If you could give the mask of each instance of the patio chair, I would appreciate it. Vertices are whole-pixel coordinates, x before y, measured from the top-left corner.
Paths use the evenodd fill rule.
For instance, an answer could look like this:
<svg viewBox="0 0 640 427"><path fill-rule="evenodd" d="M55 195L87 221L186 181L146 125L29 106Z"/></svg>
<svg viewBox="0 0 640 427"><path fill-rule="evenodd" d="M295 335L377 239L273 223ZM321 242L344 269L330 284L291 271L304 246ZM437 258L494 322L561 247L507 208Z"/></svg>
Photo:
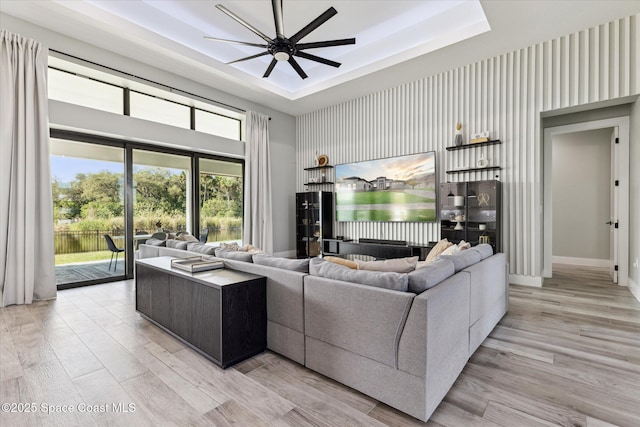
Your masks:
<svg viewBox="0 0 640 427"><path fill-rule="evenodd" d="M168 234L164 232L156 232L151 235L151 238L154 239L163 240L167 240Z"/></svg>
<svg viewBox="0 0 640 427"><path fill-rule="evenodd" d="M202 232L199 237L199 241L204 244L205 243L206 243L208 238L209 230L208 228L205 228Z"/></svg>
<svg viewBox="0 0 640 427"><path fill-rule="evenodd" d="M139 246L141 244L142 244L146 243L146 239L135 239L135 246L137 250ZM139 235L148 235L149 233L147 231L143 230L139 230L134 234Z"/></svg>
<svg viewBox="0 0 640 427"><path fill-rule="evenodd" d="M114 273L117 269L117 265L118 257L119 253L125 252L125 249L121 248L118 248L115 244L113 240L109 235L105 234L104 237L106 241L109 250L112 252L109 266L109 270L110 270L113 259L114 253L116 256L116 261L114 267Z"/></svg>

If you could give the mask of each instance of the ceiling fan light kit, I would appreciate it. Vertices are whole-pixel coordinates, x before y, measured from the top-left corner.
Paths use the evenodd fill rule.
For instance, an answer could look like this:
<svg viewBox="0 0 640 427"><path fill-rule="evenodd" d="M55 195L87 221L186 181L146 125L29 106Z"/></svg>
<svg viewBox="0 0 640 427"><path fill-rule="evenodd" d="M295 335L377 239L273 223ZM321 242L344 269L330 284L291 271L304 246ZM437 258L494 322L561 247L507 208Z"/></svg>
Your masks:
<svg viewBox="0 0 640 427"><path fill-rule="evenodd" d="M286 38L284 34L283 11L282 0L272 0L272 6L276 33L276 37L272 39L221 4L215 5L218 9L263 39L268 44L262 44L224 39L205 36L207 40L265 48L264 52L229 62L231 64L256 58L270 54L274 57L262 77L268 78L278 61L287 61L303 80L308 77L294 57L302 58L338 68L341 63L303 52L306 49L310 49L355 44L355 38L342 39L307 43L297 43L303 38L323 24L337 13L336 9L331 7L291 37Z"/></svg>

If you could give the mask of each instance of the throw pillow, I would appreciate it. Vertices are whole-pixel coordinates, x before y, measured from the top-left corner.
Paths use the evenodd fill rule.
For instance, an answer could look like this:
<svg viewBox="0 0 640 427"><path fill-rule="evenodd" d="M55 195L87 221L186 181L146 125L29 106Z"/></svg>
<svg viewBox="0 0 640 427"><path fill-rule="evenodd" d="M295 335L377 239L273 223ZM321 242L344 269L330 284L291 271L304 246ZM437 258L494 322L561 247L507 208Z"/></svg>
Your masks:
<svg viewBox="0 0 640 427"><path fill-rule="evenodd" d="M448 241L447 237L444 239L440 240L431 250L427 256L426 261L430 262L442 254L442 252L452 245L452 243Z"/></svg>
<svg viewBox="0 0 640 427"><path fill-rule="evenodd" d="M187 242L185 241L181 241L174 239L170 239L166 240L166 247L171 248L183 250L187 250Z"/></svg>
<svg viewBox="0 0 640 427"><path fill-rule="evenodd" d="M191 242L199 242L199 241L196 237L189 234L182 234L178 236L177 235L176 240Z"/></svg>
<svg viewBox="0 0 640 427"><path fill-rule="evenodd" d="M420 293L442 282L442 281L455 274L455 268L453 262L447 259L441 258L420 269L418 269L408 274L409 283L408 288L410 292Z"/></svg>
<svg viewBox="0 0 640 427"><path fill-rule="evenodd" d="M458 246L460 249L461 250L465 250L471 248L471 243L467 242L466 242L463 240L461 240L458 245Z"/></svg>
<svg viewBox="0 0 640 427"><path fill-rule="evenodd" d="M376 287L406 292L408 289L408 275L405 273L381 272L354 270L344 266L329 262L319 258L314 258L310 260L309 268L310 274L330 279L356 283Z"/></svg>
<svg viewBox="0 0 640 427"><path fill-rule="evenodd" d="M305 273L309 273L309 259L290 259L272 256L265 254L253 254L252 259L254 264L269 266L287 270Z"/></svg>
<svg viewBox="0 0 640 427"><path fill-rule="evenodd" d="M452 255L460 251L462 249L457 245L453 244L442 252L441 255L442 256L448 255Z"/></svg>
<svg viewBox="0 0 640 427"><path fill-rule="evenodd" d="M391 259L375 261L363 261L357 260L355 261L359 270L381 271L385 272L408 273L415 270L418 260L418 256L412 257Z"/></svg>
<svg viewBox="0 0 640 427"><path fill-rule="evenodd" d="M354 261L348 260L343 258L331 256L328 256L323 258L326 259L324 260L334 263L341 265L342 265L351 269L358 269L358 264Z"/></svg>
<svg viewBox="0 0 640 427"><path fill-rule="evenodd" d="M220 248L221 248L234 251L238 251L239 247L239 246L237 242L232 242L234 243L220 243Z"/></svg>
<svg viewBox="0 0 640 427"><path fill-rule="evenodd" d="M145 243L146 245L155 246L164 246L166 245L165 240L156 239L154 238L149 238L151 239L147 239Z"/></svg>

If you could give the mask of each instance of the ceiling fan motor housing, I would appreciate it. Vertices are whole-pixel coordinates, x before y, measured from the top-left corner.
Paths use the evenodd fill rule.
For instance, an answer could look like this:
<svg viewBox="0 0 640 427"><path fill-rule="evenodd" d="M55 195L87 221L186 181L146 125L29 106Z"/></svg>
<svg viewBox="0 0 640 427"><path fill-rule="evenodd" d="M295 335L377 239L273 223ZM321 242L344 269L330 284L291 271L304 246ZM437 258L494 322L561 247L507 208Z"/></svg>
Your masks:
<svg viewBox="0 0 640 427"><path fill-rule="evenodd" d="M282 39L282 40L275 38L270 44L268 48L269 53L273 55L276 60L281 61L288 61L290 57L295 56L296 50L292 43L287 39Z"/></svg>

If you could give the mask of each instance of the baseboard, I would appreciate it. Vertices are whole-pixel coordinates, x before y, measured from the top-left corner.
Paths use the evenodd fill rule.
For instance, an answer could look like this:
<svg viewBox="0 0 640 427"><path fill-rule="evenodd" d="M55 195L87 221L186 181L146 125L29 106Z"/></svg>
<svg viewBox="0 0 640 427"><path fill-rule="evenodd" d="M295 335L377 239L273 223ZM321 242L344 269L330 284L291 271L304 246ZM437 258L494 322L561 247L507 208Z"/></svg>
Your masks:
<svg viewBox="0 0 640 427"><path fill-rule="evenodd" d="M640 285L636 284L629 276L627 285L632 294L634 295L636 299L640 302Z"/></svg>
<svg viewBox="0 0 640 427"><path fill-rule="evenodd" d="M509 274L509 283L512 284L528 286L537 287L542 287L543 281L543 277L537 276L528 276L513 274Z"/></svg>
<svg viewBox="0 0 640 427"><path fill-rule="evenodd" d="M611 267L611 260L607 259L596 259L584 258L570 257L552 256L552 262L554 263L576 265L582 266L603 267Z"/></svg>

